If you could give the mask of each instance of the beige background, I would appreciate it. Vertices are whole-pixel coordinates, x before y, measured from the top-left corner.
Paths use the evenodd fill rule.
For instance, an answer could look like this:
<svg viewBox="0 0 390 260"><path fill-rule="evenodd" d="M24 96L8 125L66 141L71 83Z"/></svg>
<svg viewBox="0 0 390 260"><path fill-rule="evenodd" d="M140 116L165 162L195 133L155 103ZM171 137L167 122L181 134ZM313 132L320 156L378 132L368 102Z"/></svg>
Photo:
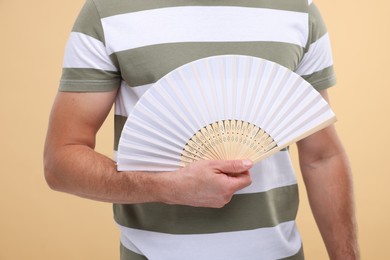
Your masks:
<svg viewBox="0 0 390 260"><path fill-rule="evenodd" d="M0 160L0 260L23 259L55 260L118 259L118 233L112 219L111 205L87 200L49 190L43 178L42 165L42 150L49 112L57 87L60 75L64 46L75 18L84 0L55 1L51 0L29 1L0 0L0 113L1 117L0 138L1 143ZM360 242L363 259L375 260L390 259L388 235L390 231L389 185L390 181L389 169L390 125L389 121L390 105L389 63L390 59L389 47L390 39L389 32L390 20L388 12L390 5L386 0L368 2L361 0L316 0L326 20L333 44L334 56L339 85L330 91L332 103L339 119L337 128L349 153L354 173L357 205L357 215L360 228ZM328 259L308 207L304 189L301 184L301 206L298 220L303 237L308 260L319 260ZM101 132L97 150L111 156L112 140L112 119L108 119ZM292 156L296 157L295 147Z"/></svg>

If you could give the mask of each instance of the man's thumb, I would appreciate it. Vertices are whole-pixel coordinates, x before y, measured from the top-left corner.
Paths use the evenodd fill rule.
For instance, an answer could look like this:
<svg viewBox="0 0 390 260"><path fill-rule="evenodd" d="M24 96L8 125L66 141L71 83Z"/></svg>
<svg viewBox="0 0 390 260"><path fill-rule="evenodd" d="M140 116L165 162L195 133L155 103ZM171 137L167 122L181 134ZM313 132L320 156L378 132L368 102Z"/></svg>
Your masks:
<svg viewBox="0 0 390 260"><path fill-rule="evenodd" d="M222 164L220 170L225 173L239 173L244 172L248 170L253 166L253 162L250 160L227 160L229 161L224 161L226 162Z"/></svg>

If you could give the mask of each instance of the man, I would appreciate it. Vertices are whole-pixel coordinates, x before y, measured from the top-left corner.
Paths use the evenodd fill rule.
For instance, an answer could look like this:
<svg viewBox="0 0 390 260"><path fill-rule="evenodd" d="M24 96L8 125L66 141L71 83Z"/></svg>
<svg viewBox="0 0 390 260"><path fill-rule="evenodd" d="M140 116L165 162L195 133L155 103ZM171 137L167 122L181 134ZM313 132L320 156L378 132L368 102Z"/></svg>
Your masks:
<svg viewBox="0 0 390 260"><path fill-rule="evenodd" d="M302 243L295 222L298 200L297 182L286 149L255 165L249 160L215 161L199 161L177 171L161 173L139 172L117 172L114 161L94 151L96 134L115 102L115 151L126 118L141 95L163 75L184 64L208 56L227 54L240 54L264 58L278 63L301 75L328 100L327 89L335 83L329 38L319 12L310 0L248 0L242 1L184 0L119 0L115 1L87 0L75 24L66 48L64 66L60 89L53 106L45 148L45 175L50 188L91 199L114 203L115 219L121 231L121 259L304 259ZM300 163L310 202L314 215L331 259L358 259L351 178L347 157L334 128L331 126L298 142Z"/></svg>

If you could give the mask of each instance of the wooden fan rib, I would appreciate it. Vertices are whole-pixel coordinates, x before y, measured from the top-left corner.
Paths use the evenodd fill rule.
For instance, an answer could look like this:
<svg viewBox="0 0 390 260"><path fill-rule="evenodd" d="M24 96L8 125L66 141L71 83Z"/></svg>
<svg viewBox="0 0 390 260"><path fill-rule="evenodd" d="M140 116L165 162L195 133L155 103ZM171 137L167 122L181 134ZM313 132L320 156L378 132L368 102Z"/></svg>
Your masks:
<svg viewBox="0 0 390 260"><path fill-rule="evenodd" d="M193 138L195 138L200 141L205 148L206 149L208 158L213 159L215 159L220 158L219 151L215 149L214 145L211 139L210 134L205 128L200 129L202 130L197 131Z"/></svg>
<svg viewBox="0 0 390 260"><path fill-rule="evenodd" d="M234 119L230 121L231 130L230 139L230 158L233 159L237 157L238 155L239 150L238 146L239 147L241 143L240 141L242 129L242 122L243 121Z"/></svg>
<svg viewBox="0 0 390 260"><path fill-rule="evenodd" d="M212 152L216 155L215 159L219 159L223 158L223 154L224 152L219 137L220 137L220 133L218 127L215 123L206 126L200 130L201 133L207 138L209 138L207 140L210 144L210 148Z"/></svg>
<svg viewBox="0 0 390 260"><path fill-rule="evenodd" d="M277 146L273 148L266 152L261 154L256 154L258 155L254 156L252 160L254 164L255 164L273 155L281 150L286 147L281 147Z"/></svg>
<svg viewBox="0 0 390 260"><path fill-rule="evenodd" d="M244 159L251 159L251 152L250 145L254 138L250 136L250 134L255 126L252 124L247 123L249 122L239 120L238 122L237 120L237 126L236 130L234 147L236 155L237 158Z"/></svg>
<svg viewBox="0 0 390 260"><path fill-rule="evenodd" d="M241 124L243 125L242 130L242 141L239 142L242 142L245 146L245 147L249 147L249 150L253 140L259 128L253 124L245 121ZM244 149L244 147L241 148L239 148L239 152L241 159L246 153L246 152L248 149Z"/></svg>
<svg viewBox="0 0 390 260"><path fill-rule="evenodd" d="M250 157L254 156L255 157L259 155L260 154L266 153L269 149L270 151L270 147L274 147L276 144L276 143L270 135L262 129L260 127L258 131L256 134L250 147L253 149L252 152L253 155ZM253 148L252 146L253 143Z"/></svg>
<svg viewBox="0 0 390 260"><path fill-rule="evenodd" d="M194 137L191 138L184 147L183 151L184 150L191 153L198 158L203 159L213 159L213 156L210 156L210 150L207 149L207 145L206 147L202 142L198 142L193 139L197 139L195 135Z"/></svg>

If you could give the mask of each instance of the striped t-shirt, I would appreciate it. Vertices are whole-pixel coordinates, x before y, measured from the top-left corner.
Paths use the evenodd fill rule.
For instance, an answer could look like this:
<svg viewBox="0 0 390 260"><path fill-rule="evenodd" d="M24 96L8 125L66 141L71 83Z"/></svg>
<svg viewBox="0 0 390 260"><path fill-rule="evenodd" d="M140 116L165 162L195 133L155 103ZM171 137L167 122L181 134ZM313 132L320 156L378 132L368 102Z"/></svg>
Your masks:
<svg viewBox="0 0 390 260"><path fill-rule="evenodd" d="M258 57L276 62L299 74L319 90L332 86L335 82L329 37L318 10L311 0L113 0L87 0L72 30L66 49L60 91L85 92L110 91L119 88L115 109L115 151L117 148L122 128L135 103L150 86L170 71L189 62L205 57L227 54L237 54ZM223 260L236 259L240 260L261 259L303 259L302 242L295 224L295 220L298 207L298 190L296 178L290 162L288 151L283 151L255 165L251 170L253 183L235 194L229 204L220 209L201 208L153 203L126 205L114 204L114 217L121 231L121 259L202 259Z"/></svg>

